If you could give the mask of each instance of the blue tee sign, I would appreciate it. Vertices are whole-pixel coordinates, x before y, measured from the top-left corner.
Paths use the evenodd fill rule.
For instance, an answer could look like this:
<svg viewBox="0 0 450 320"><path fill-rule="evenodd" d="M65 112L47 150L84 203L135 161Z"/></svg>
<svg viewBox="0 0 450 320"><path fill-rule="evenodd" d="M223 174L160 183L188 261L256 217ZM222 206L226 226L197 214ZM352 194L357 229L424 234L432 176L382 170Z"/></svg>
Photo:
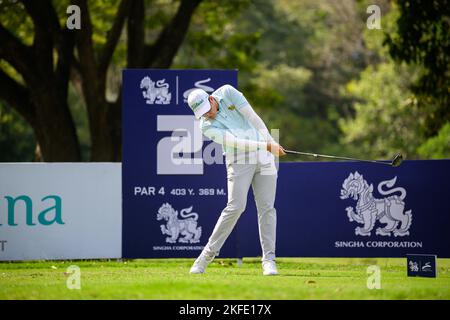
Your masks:
<svg viewBox="0 0 450 320"><path fill-rule="evenodd" d="M196 257L206 244L220 213L227 203L226 174L221 146L209 141L204 142L198 123L187 104L187 98L190 91L198 87L210 93L226 83L237 87L237 70L172 70L147 69L143 70L123 70L123 177L122 181L123 195L123 258ZM221 252L221 256L236 256L236 235L232 234Z"/></svg>
<svg viewBox="0 0 450 320"><path fill-rule="evenodd" d="M403 162L401 166L396 168L375 164L352 162L314 162L280 163L275 207L277 211L277 256L284 257L404 257L408 254L424 254L432 251L440 257L450 257L450 201L446 201L450 194L450 160L439 160L417 161L410 160ZM239 241L239 256L256 256L260 254L254 204L249 199L247 209L248 213L244 213L238 225L239 230L245 233L245 241ZM284 134L280 131L281 140Z"/></svg>
<svg viewBox="0 0 450 320"><path fill-rule="evenodd" d="M186 101L189 92L198 87L210 93L224 84L237 85L237 71L217 70L124 70L123 75L123 138L122 189L123 197L123 258L196 257L204 247L227 200L227 178L221 146L205 139ZM408 254L421 254L432 252L441 257L450 257L450 200L450 160L431 160L427 161L404 161L400 168L359 162L284 162L279 164L278 180L275 207L277 211L277 257L404 257ZM261 255L256 211L253 195L249 191L247 207L221 252L220 257L253 257ZM281 127L280 136L283 146L283 132Z"/></svg>

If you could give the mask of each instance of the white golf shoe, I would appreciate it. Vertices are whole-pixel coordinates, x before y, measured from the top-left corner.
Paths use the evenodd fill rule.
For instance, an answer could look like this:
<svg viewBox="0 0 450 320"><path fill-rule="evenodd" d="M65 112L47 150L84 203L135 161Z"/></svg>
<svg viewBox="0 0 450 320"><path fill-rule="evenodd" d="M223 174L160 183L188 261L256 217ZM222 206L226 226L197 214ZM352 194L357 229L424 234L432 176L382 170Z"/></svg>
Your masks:
<svg viewBox="0 0 450 320"><path fill-rule="evenodd" d="M271 260L267 260L262 262L263 271L263 275L268 276L278 275L278 273L275 261Z"/></svg>
<svg viewBox="0 0 450 320"><path fill-rule="evenodd" d="M192 274L201 274L205 272L205 270L209 263L213 261L215 256L213 255L202 252L198 258L195 261L190 270L191 275Z"/></svg>

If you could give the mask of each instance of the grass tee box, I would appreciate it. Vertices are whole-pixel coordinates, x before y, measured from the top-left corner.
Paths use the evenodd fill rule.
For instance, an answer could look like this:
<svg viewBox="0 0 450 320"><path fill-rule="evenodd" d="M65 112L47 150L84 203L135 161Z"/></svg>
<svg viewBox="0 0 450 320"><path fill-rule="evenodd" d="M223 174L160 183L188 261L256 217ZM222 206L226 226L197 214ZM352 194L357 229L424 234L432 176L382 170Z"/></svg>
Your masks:
<svg viewBox="0 0 450 320"><path fill-rule="evenodd" d="M278 258L279 277L262 277L260 271L260 259L244 259L243 266L237 267L235 259L218 259L213 262L204 275L190 275L188 272L193 259L166 259L111 261L100 260L88 261L0 262L0 299L159 299L163 300L176 299L250 299L254 300L273 299L450 299L450 259L438 259L438 278L411 278L406 275L406 259L383 258L375 259L345 258ZM67 288L68 268L71 264L80 267L80 290L71 290ZM368 289L369 276L368 267L375 265L380 269L380 289Z"/></svg>

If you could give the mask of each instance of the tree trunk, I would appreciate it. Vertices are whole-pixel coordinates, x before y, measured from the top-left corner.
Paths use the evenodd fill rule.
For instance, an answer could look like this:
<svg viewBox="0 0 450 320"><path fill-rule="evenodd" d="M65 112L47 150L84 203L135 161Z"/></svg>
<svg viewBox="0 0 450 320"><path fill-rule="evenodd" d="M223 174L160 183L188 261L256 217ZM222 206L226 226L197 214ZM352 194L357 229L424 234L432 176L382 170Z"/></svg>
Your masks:
<svg viewBox="0 0 450 320"><path fill-rule="evenodd" d="M76 162L81 161L81 153L74 123L70 113L67 101L61 101L50 92L40 94L34 97L37 108L36 117L33 126L34 132L39 144L42 156L42 160L46 162Z"/></svg>
<svg viewBox="0 0 450 320"><path fill-rule="evenodd" d="M85 14L81 16L83 28L77 32L77 47L80 64L80 71L84 98L87 105L92 147L91 161L121 161L122 118L121 107L122 103L120 92L117 101L113 102L106 101L106 76L108 67L111 61L112 55L118 41L126 19L128 19L127 66L135 68L145 68L149 67L158 68L169 68L186 34L192 16L201 0L182 0L176 13L173 18L162 30L156 42L152 45L146 45L144 41L145 37L145 2L141 0L121 0L115 19L108 33L106 44L99 51L95 52L92 39L93 33L92 21L89 12L89 2L85 0L76 0L75 2Z"/></svg>
<svg viewBox="0 0 450 320"><path fill-rule="evenodd" d="M74 124L67 102L67 98L64 92L59 91L53 81L48 77L40 82L26 88L16 82L6 74L0 70L0 97L6 101L8 105L15 109L23 116L33 129L38 143L40 147L41 161L53 162L60 161L70 161L72 162L81 161L81 154Z"/></svg>
<svg viewBox="0 0 450 320"><path fill-rule="evenodd" d="M90 125L91 141L92 144L91 161L97 162L106 161L121 161L121 114L120 105L109 103L104 100L101 104L97 105L95 114L89 121L94 125Z"/></svg>
<svg viewBox="0 0 450 320"><path fill-rule="evenodd" d="M9 76L9 74L0 69L0 98L4 99L10 106L14 108L27 120L34 130L43 161L51 162L60 161L81 161L81 153L73 119L67 102L69 73L72 65L74 42L74 34L65 28L61 28L51 0L34 1L30 0L21 0L23 7L33 22L34 28L33 42L31 46L25 44L10 31L0 23L0 58L8 62L23 78L25 85L18 82Z"/></svg>

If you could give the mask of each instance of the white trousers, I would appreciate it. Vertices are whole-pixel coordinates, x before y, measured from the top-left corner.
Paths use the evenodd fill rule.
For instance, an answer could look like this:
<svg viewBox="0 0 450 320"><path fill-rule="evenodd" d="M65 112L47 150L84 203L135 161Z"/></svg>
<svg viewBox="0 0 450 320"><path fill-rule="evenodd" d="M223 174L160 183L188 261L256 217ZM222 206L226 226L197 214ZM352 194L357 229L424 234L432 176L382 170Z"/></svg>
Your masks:
<svg viewBox="0 0 450 320"><path fill-rule="evenodd" d="M251 185L253 189L258 215L258 223L261 247L262 247L262 261L275 259L276 225L276 210L274 206L276 190L277 174L277 170L273 158L272 161L264 164L259 162L255 164L231 163L227 163L227 175L228 201L227 205L223 210L218 220L206 246L205 245L204 252L209 255L218 255L221 248L233 229L240 216L245 210L246 206L248 191Z"/></svg>

